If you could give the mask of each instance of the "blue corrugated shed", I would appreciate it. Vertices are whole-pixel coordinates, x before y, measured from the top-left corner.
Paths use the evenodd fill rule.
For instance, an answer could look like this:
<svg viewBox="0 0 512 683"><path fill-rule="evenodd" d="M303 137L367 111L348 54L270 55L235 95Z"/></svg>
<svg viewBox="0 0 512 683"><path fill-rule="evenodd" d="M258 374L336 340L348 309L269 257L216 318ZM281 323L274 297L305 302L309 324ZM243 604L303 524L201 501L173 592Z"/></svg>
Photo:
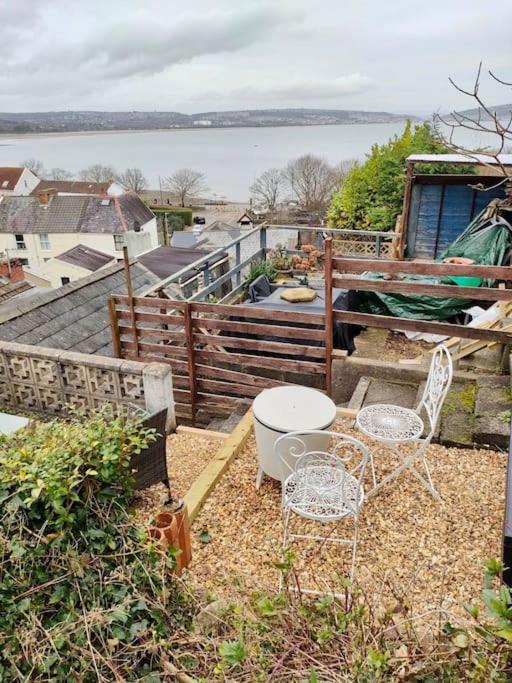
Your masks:
<svg viewBox="0 0 512 683"><path fill-rule="evenodd" d="M415 178L411 199L411 207L407 231L407 256L419 258L435 258L463 232L471 221L492 199L505 196L503 186L493 187L485 191L477 190L473 186L481 181L490 187L498 182L499 178L486 176L479 177L467 176L419 176Z"/></svg>

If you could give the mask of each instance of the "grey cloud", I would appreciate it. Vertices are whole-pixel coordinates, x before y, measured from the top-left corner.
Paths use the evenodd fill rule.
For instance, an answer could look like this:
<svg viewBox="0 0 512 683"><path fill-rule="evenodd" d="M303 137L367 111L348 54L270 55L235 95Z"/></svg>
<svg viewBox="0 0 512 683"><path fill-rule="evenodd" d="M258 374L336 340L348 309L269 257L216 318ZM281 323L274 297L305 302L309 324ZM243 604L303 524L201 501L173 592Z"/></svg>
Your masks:
<svg viewBox="0 0 512 683"><path fill-rule="evenodd" d="M328 79L319 77L315 79L292 80L282 85L271 84L267 86L246 86L226 91L202 91L189 100L196 101L227 99L239 99L243 102L255 102L259 99L279 101L302 101L306 102L336 99L368 91L374 87L373 79L357 73Z"/></svg>
<svg viewBox="0 0 512 683"><path fill-rule="evenodd" d="M100 30L76 45L41 51L38 55L28 61L22 68L27 71L40 70L42 63L46 67L49 63L69 69L76 69L82 74L92 73L100 80L156 74L173 65L186 62L198 57L215 54L233 52L248 46L274 30L284 22L288 24L294 20L294 14L281 12L268 7L228 11L206 12L196 15L189 15L171 22L147 17L142 21L140 17L119 21L115 26Z"/></svg>

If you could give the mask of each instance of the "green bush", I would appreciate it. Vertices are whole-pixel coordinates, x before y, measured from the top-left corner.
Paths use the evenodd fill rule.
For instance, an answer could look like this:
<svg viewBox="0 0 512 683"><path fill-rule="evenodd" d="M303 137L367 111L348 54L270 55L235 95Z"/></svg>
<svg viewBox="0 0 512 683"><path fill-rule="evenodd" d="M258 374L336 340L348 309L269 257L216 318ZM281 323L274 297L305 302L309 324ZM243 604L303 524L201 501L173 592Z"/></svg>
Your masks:
<svg viewBox="0 0 512 683"><path fill-rule="evenodd" d="M184 224L188 226L192 226L193 211L191 208L173 207L163 207L160 205L156 206L151 204L149 208L150 208L157 217L166 215L168 221L173 217L177 217L182 219Z"/></svg>
<svg viewBox="0 0 512 683"><path fill-rule="evenodd" d="M402 135L393 137L387 144L373 146L366 161L353 167L348 173L340 189L333 197L328 212L328 223L330 227L338 228L383 231L393 230L397 217L402 210L406 173L406 160L409 155L415 153L442 153L448 151L427 122L412 128L409 120ZM444 173L452 171L454 167L447 164L416 165L417 173ZM471 167L457 167L457 173L472 172Z"/></svg>
<svg viewBox="0 0 512 683"><path fill-rule="evenodd" d="M259 260L251 263L249 270L244 279L243 285L245 290L247 291L252 282L262 275L264 275L271 281L273 281L276 275L275 269L272 263L266 260Z"/></svg>
<svg viewBox="0 0 512 683"><path fill-rule="evenodd" d="M168 575L174 564L172 553L163 556L148 541L145 534L133 524L127 510L134 487L129 459L155 439L152 431L142 429L136 422L104 412L62 423L57 421L30 427L0 440L0 681L29 680L61 681L138 680L152 671L160 671L166 658L166 638L186 616L186 606Z"/></svg>

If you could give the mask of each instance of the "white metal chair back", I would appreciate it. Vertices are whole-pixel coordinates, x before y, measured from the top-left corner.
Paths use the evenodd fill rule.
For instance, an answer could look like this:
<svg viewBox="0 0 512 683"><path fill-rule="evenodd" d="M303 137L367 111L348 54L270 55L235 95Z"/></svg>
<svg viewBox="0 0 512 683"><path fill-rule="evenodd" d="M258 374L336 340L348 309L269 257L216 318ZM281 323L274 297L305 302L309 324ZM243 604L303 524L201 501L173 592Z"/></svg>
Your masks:
<svg viewBox="0 0 512 683"><path fill-rule="evenodd" d="M304 491L314 488L324 500L329 500L331 492L341 492L348 513L358 518L365 470L369 460L369 451L360 441L347 435L336 432L319 430L304 430L285 434L276 440L274 450L280 461L283 483L293 473L305 484ZM285 490L283 486L282 506L286 506Z"/></svg>
<svg viewBox="0 0 512 683"><path fill-rule="evenodd" d="M451 384L453 375L453 365L451 356L449 351L444 345L440 345L435 351L433 355L428 375L424 392L416 411L418 416L423 408L429 420L430 428L427 439L430 439L436 428L440 413Z"/></svg>

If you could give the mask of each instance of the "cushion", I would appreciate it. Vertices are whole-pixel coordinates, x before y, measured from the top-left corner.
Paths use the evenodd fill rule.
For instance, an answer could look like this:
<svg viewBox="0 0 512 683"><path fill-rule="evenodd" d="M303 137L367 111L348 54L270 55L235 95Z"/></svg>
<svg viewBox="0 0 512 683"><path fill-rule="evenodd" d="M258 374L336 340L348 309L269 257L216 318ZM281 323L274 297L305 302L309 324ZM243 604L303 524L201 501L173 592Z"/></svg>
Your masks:
<svg viewBox="0 0 512 683"><path fill-rule="evenodd" d="M307 302L313 301L317 297L317 293L313 290L309 288L305 287L299 287L295 288L286 289L282 294L281 292L280 298L284 300L292 303Z"/></svg>

